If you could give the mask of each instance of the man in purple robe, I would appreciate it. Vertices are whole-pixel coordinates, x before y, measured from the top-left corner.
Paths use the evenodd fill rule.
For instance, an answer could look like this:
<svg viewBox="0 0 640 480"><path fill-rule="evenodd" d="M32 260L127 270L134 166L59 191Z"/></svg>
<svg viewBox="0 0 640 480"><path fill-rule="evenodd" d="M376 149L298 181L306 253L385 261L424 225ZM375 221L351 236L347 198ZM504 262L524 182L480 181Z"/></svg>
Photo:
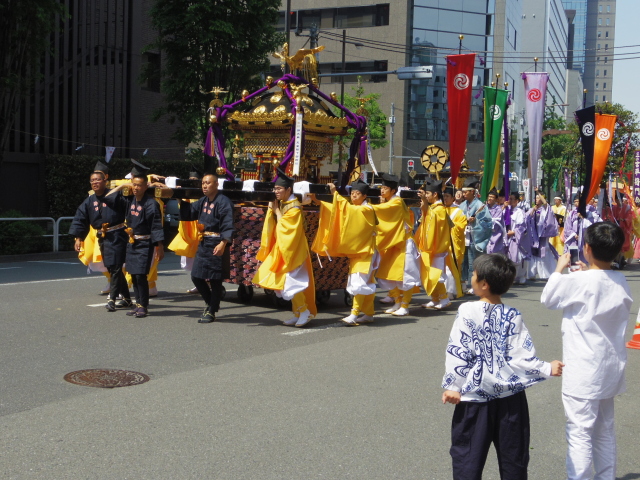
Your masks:
<svg viewBox="0 0 640 480"><path fill-rule="evenodd" d="M529 279L535 279L537 274L539 279L548 279L550 275L554 272L558 254L548 240L558 235L558 224L552 209L546 200L542 192L538 191L535 198L535 206L528 211L526 218L527 222L527 226L531 240L531 258L529 266Z"/></svg>
<svg viewBox="0 0 640 480"><path fill-rule="evenodd" d="M531 243L526 221L526 212L518 207L519 201L519 196L516 192L509 195L508 205L506 209L509 213L509 223L506 227L507 231L507 256L516 266L516 274L515 283L520 284L525 284L528 271L528 264L531 254Z"/></svg>
<svg viewBox="0 0 640 480"><path fill-rule="evenodd" d="M496 253L500 253L504 254L506 251L505 243L506 235L506 231L503 214L504 212L503 206L497 201L499 194L495 188L494 188L489 191L487 197L486 206L492 218L492 230L491 237L488 242L486 252L489 254Z"/></svg>
<svg viewBox="0 0 640 480"><path fill-rule="evenodd" d="M579 252L580 260L586 264L588 264L583 252L584 243L583 236L584 230L594 223L602 221L593 205L587 205L586 209L587 217L582 217L578 210L579 200L579 194L574 195L574 208L567 215L563 234L565 239L564 248L565 253L569 252L569 248L573 246L577 247Z"/></svg>

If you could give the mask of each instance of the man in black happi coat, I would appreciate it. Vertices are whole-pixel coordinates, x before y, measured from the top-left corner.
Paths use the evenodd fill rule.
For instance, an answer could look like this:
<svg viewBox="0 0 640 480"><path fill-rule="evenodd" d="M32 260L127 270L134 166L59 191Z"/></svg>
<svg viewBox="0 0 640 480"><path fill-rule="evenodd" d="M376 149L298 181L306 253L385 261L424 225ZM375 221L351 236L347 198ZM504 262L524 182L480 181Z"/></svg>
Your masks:
<svg viewBox="0 0 640 480"><path fill-rule="evenodd" d="M105 308L112 313L117 307L122 308L132 306L128 286L122 269L125 261L125 254L128 237L125 231L125 216L124 211L111 208L103 199L110 191L107 187L108 167L98 160L90 179L93 194L89 195L78 208L68 233L75 237L75 251L81 251L83 241L89 233L91 225L97 232L97 237L104 265L110 275L110 294ZM122 295L123 299L116 304L117 295Z"/></svg>
<svg viewBox="0 0 640 480"><path fill-rule="evenodd" d="M202 236L195 258L191 274L193 283L206 303L205 309L198 323L210 323L214 321L216 312L218 312L221 298L223 279L230 277L230 245L235 229L233 219L233 203L229 198L218 192L218 176L213 173L205 173L202 180L202 189L205 196L192 204L185 201L180 201L180 221L198 221L199 230Z"/></svg>

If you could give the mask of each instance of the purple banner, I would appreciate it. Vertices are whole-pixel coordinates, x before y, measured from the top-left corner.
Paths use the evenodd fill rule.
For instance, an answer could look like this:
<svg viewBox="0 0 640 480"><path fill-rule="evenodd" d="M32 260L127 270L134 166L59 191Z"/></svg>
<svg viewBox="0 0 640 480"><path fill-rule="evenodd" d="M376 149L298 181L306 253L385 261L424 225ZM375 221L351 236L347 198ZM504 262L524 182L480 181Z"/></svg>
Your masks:
<svg viewBox="0 0 640 480"><path fill-rule="evenodd" d="M528 174L534 189L538 186L539 179L537 178L538 166L538 162L541 157L541 147L547 84L549 78L549 74L545 72L526 72L521 75L524 80L525 92L525 104L529 137L529 159Z"/></svg>
<svg viewBox="0 0 640 480"><path fill-rule="evenodd" d="M634 201L636 205L640 205L640 150L636 150L634 153L634 174L633 191Z"/></svg>

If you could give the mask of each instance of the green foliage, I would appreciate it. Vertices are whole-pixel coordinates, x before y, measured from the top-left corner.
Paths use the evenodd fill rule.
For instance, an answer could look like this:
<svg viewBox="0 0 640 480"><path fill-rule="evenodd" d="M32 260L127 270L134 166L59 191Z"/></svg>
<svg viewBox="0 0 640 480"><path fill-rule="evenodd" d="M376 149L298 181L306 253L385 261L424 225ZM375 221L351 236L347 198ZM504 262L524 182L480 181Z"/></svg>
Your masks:
<svg viewBox="0 0 640 480"><path fill-rule="evenodd" d="M358 77L358 85L351 87L355 95L351 95L345 92L344 99L344 104L350 111L355 112L362 107L367 111L367 124L369 131L369 137L372 150L382 148L388 145L388 140L386 140L386 126L388 122L387 117L380 107L378 100L382 95L373 93L367 95L361 81L363 77ZM348 153L348 147L353 139L355 133L355 129L349 129L347 135L342 140L345 146L344 150ZM338 116L342 113L336 108L333 108L334 113ZM334 157L334 161L340 161L338 153ZM333 142L338 142L340 138L336 137ZM361 98L366 100L363 105Z"/></svg>
<svg viewBox="0 0 640 480"><path fill-rule="evenodd" d="M605 175L619 172L621 168L627 141L630 139L627 162L625 164L625 172L633 171L633 151L640 148L640 139L637 132L640 128L637 114L625 109L623 105L616 103L598 103L596 106L596 111L606 114L614 114L618 116L617 125L614 132L611 154L605 171Z"/></svg>
<svg viewBox="0 0 640 480"><path fill-rule="evenodd" d="M576 137L572 134L545 135L542 141L542 151L541 155L543 176L542 181L542 188L549 196L558 177L561 173L562 167L567 166L569 159L568 153L576 142ZM565 119L557 114L554 109L546 109L543 130L554 130L564 131L568 130Z"/></svg>
<svg viewBox="0 0 640 480"><path fill-rule="evenodd" d="M29 92L35 81L41 78L40 66L45 54L52 53L53 45L50 35L57 29L59 19L68 17L64 4L58 0L3 0L0 4L0 74L0 164L2 163L3 155L21 98Z"/></svg>
<svg viewBox="0 0 640 480"><path fill-rule="evenodd" d="M89 182L89 178L98 159L104 161L104 157L86 156L75 155L71 156L57 155L49 155L46 159L46 178L47 196L49 203L49 215L55 218L63 216L73 216L77 208L86 197L91 188ZM192 167L191 163L180 160L156 160L146 157L140 161L150 168L152 173L164 176L176 176L180 178L187 178ZM110 180L123 179L131 170L131 163L126 159L113 158L109 165L109 176ZM201 151L198 158L202 161Z"/></svg>
<svg viewBox="0 0 640 480"><path fill-rule="evenodd" d="M51 251L53 242L52 237L43 237L47 232L40 224L33 221L6 221L0 223L0 255L12 255L33 253L47 251ZM1 213L1 216L7 218L20 218L25 216L15 210L9 210Z"/></svg>
<svg viewBox="0 0 640 480"><path fill-rule="evenodd" d="M162 53L161 90L166 99L165 106L156 112L156 119L167 114L171 123L175 122L179 125L173 138L186 144L193 142L202 143L208 126L207 110L213 95L206 92L217 86L229 91L222 100L228 103L239 98L243 89L251 90L259 87L258 75L269 68L268 54L277 50L285 38L275 30L281 0L226 0L194 2L190 0L156 0L150 12L153 24L159 33L156 41L147 47L147 51L157 49ZM143 80L152 80L152 70L146 69L142 75Z"/></svg>
<svg viewBox="0 0 640 480"><path fill-rule="evenodd" d="M560 170L565 167L574 172L578 172L581 176L580 181L583 180L584 170L582 150L579 140L579 132L576 122L566 126L564 119L552 112L547 112L543 129L571 130L571 134L566 134L544 137L542 145L543 177L543 189L549 192ZM621 104L599 103L596 107L596 111L605 114L615 114L619 118L614 133L611 152L605 170L605 178L611 173L616 174L621 170L627 141L629 141L627 161L624 168L625 173L633 170L632 152L640 147L640 139L636 133L640 127L636 114L624 108Z"/></svg>

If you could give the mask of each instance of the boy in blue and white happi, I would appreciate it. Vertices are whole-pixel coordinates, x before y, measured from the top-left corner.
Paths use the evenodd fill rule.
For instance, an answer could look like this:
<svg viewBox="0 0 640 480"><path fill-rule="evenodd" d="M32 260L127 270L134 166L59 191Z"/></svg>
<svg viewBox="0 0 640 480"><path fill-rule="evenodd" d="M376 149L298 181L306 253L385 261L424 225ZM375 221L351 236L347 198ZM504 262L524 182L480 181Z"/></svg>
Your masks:
<svg viewBox="0 0 640 480"><path fill-rule="evenodd" d="M545 362L537 357L533 343L519 311L502 303L501 296L508 291L515 278L516 268L512 261L502 254L489 254L476 258L473 264L472 287L481 300L461 304L450 335L446 353L446 372L443 379L443 403L451 403L456 405L452 421L452 444L450 452L452 458L454 479L480 479L491 442L496 448L501 479L527 479L530 434L528 407L524 389L551 376L561 376L563 364L559 361Z"/></svg>

